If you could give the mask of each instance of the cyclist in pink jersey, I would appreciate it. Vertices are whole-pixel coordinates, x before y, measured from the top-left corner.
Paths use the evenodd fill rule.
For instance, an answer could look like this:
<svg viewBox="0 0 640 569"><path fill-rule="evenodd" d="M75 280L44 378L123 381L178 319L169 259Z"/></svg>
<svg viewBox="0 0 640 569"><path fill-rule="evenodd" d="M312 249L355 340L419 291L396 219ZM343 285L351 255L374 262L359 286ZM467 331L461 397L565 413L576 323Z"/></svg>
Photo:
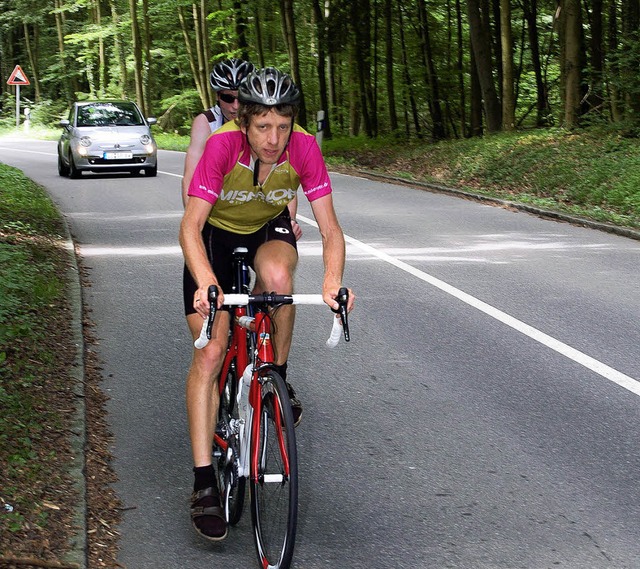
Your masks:
<svg viewBox="0 0 640 569"><path fill-rule="evenodd" d="M247 260L256 272L255 292L292 293L298 257L296 242L287 205L295 198L299 187L309 201L321 235L325 270L322 291L325 302L332 308L337 309L336 297L341 286L345 260L345 240L333 206L331 183L319 148L313 136L294 124L300 92L289 76L273 68L265 68L251 73L240 85L238 92L240 104L237 121L228 123L210 136L190 184L187 203L180 230L180 242L193 282L190 289L185 287L185 309L190 330L194 339L199 335L203 320L209 313L207 290L210 285L216 285L220 292L229 292L232 278L229 273L233 248L243 246L249 250ZM191 518L196 531L208 540L219 540L226 537L227 531L211 456L213 429L217 419L218 399L217 380L227 345L230 313L222 310L217 312L211 341L203 351L195 350L187 379L187 406L195 479L191 503ZM280 374L285 378L295 314L293 306L282 306L274 316L275 325L274 344ZM299 421L303 409L287 381L295 420ZM350 294L348 310L353 308L354 295ZM221 294L218 309L222 306L223 298Z"/></svg>

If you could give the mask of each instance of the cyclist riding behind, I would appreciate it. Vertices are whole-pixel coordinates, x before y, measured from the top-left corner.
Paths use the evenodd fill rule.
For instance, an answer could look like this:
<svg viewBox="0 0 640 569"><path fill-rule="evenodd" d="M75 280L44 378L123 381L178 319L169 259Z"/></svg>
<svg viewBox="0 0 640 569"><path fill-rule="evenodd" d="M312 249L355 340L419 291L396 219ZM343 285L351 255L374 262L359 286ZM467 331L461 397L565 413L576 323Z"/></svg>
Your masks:
<svg viewBox="0 0 640 569"><path fill-rule="evenodd" d="M212 107L197 115L191 126L190 141L186 154L182 184L182 194L183 204L186 204L189 186L195 168L204 150L205 144L208 137L225 123L236 119L238 107L237 91L240 83L254 68L252 63L236 58L231 58L222 61L214 65L210 74L210 84L216 95L216 104Z"/></svg>
<svg viewBox="0 0 640 569"><path fill-rule="evenodd" d="M338 309L336 297L341 286L345 259L345 241L333 206L331 184L323 158L314 137L294 123L301 93L289 75L273 68L252 71L238 88L239 107L237 120L228 122L209 137L202 157L196 168L188 190L189 196L180 229L180 241L191 278L191 287L185 289L185 309L190 330L194 339L199 335L203 319L209 314L208 287L215 284L221 292L230 292L232 279L230 272L233 249L240 246L248 248L247 261L256 273L255 292L292 293L298 256L288 205L296 196L299 185L309 201L322 238L325 270L322 291L325 302L333 309ZM196 531L205 538L216 540L226 538L227 528L221 507L211 452L218 407L218 378L226 349L230 322L229 311L217 311L211 342L202 350L194 350L193 359L187 378L186 397L195 479L191 503L191 518ZM274 316L275 330L273 341L279 373L285 380L295 314L293 306L282 306ZM291 385L287 382L295 422L299 422L303 410ZM353 307L354 295L350 293L348 311ZM218 308L223 305L223 295L219 295Z"/></svg>

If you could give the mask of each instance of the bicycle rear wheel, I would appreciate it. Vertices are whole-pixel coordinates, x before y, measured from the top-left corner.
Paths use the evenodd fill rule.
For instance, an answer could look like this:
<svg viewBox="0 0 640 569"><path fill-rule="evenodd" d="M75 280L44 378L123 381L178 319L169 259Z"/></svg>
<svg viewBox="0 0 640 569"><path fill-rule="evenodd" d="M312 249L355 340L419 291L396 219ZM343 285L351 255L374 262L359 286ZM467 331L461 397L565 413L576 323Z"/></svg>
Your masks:
<svg viewBox="0 0 640 569"><path fill-rule="evenodd" d="M268 370L261 379L261 392L262 410L259 416L254 414L254 421L259 421L259 436L257 441L252 440L252 444L258 444L258 472L251 472L251 510L254 535L260 566L271 569L287 569L291 563L294 547L297 522L298 492L298 476L297 455L293 417L285 383L276 372Z"/></svg>
<svg viewBox="0 0 640 569"><path fill-rule="evenodd" d="M227 520L230 525L236 525L239 521L243 511L246 489L246 477L238 477L238 449L237 435L231 426L233 420L238 420L238 408L236 400L237 387L239 379L235 358L230 365L224 389L221 393L219 411L219 425L224 431L224 437L229 446L229 450L225 453L222 449L217 464L218 485L221 490L221 497Z"/></svg>

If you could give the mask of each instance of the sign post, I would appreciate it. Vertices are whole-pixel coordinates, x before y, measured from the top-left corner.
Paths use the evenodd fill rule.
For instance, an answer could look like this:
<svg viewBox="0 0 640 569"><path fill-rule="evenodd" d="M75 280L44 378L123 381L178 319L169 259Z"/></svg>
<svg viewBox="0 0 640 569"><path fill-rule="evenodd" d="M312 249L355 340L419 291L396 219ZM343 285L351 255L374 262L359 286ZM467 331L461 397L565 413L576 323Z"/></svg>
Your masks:
<svg viewBox="0 0 640 569"><path fill-rule="evenodd" d="M324 127L325 111L320 109L317 113L317 125L316 140L320 148L323 141Z"/></svg>
<svg viewBox="0 0 640 569"><path fill-rule="evenodd" d="M20 85L30 85L30 82L26 76L26 75L19 65L16 65L7 82L8 85L16 85L16 127L19 127L20 123Z"/></svg>

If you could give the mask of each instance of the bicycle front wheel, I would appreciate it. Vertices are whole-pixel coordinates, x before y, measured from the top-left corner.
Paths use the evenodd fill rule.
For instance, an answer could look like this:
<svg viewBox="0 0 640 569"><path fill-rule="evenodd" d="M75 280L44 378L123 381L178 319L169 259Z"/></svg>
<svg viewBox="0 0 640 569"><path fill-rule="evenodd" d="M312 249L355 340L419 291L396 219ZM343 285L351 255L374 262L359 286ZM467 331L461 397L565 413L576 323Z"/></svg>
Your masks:
<svg viewBox="0 0 640 569"><path fill-rule="evenodd" d="M259 421L259 434L257 440L252 440L253 447L251 455L257 450L257 472L251 471L251 510L254 535L260 566L271 569L287 569L291 563L294 547L297 521L298 489L297 455L293 417L286 387L283 379L275 372L269 369L261 379L261 412L254 416L254 421Z"/></svg>

